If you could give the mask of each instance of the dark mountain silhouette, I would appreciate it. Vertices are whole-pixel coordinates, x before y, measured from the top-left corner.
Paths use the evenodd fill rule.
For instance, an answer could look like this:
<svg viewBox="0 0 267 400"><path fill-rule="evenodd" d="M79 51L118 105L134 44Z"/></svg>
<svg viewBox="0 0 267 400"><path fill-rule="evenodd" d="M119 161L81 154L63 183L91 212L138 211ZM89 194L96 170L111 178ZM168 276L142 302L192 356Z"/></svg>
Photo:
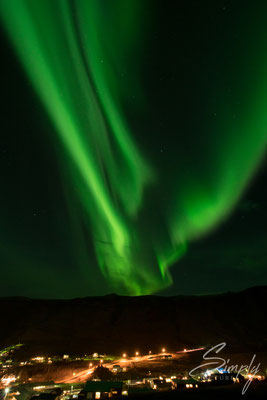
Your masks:
<svg viewBox="0 0 267 400"><path fill-rule="evenodd" d="M239 293L228 293L219 295L166 297L154 296L129 297L113 295L98 297L79 298L70 300L46 300L17 297L9 298L0 298L1 312L0 349L19 342L25 345L21 351L24 355L79 354L97 352L110 354L115 353L141 351L158 351L162 346L175 351L185 347L212 346L226 341L228 350L235 352L247 352L266 351L267 345L267 331L266 308L267 286L262 286L245 290Z"/></svg>

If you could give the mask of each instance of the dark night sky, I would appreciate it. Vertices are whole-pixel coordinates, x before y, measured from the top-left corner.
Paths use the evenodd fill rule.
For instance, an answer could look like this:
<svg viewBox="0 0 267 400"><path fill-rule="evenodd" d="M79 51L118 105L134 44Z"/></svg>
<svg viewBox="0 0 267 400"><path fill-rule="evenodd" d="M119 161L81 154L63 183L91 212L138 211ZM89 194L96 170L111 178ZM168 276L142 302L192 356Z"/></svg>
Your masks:
<svg viewBox="0 0 267 400"><path fill-rule="evenodd" d="M1 167L1 198L0 257L2 270L0 285L1 296L20 296L68 298L107 294L112 291L101 274L96 262L92 245L88 239L86 250L91 264L77 267L77 249L85 239L81 231L78 237L71 218L73 204L68 201L69 186L64 184L69 171L62 172L59 165L57 144L51 139L55 134L53 126L3 31L1 31L1 75L2 79L0 163ZM190 147L190 157L203 152L196 160L196 168L205 167L206 160L204 153L207 147L212 153L213 139L203 131L209 120L210 135L214 134L217 113L220 108L220 93L224 93L224 101L227 97L234 113L239 111L235 101L244 94L242 86L248 74L253 74L255 66L244 62L248 55L246 49L253 49L253 40L249 37L257 37L257 26L261 26L263 13L267 13L267 5L259 1L260 8L237 1L183 2L170 2L157 1L150 3L144 17L153 20L145 31L144 38L146 51L142 55L141 79L149 105L146 117L131 107L131 94L125 107L132 126L138 128L137 141L157 166L159 173L168 177L175 173L175 168L182 168L185 162L175 154L177 146L185 152ZM230 216L209 234L189 244L186 255L170 269L174 284L160 293L166 295L215 293L240 290L251 286L267 284L267 235L266 228L267 216L266 163L263 162ZM173 176L156 193L157 202L162 203L171 192ZM83 214L77 202L75 213Z"/></svg>

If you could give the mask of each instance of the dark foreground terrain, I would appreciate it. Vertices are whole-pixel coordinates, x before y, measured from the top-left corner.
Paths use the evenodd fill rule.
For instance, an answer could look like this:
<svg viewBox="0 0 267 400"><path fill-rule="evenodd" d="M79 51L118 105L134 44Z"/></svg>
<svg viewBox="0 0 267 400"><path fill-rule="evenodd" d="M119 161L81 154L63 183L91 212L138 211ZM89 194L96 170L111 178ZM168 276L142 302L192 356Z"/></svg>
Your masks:
<svg viewBox="0 0 267 400"><path fill-rule="evenodd" d="M97 352L112 354L120 354L125 351L130 353L138 349L141 353L150 350L157 352L163 345L175 352L186 347L213 346L221 342L226 342L228 351L232 353L257 353L266 352L267 346L267 329L266 308L267 286L248 289L239 293L230 293L218 295L188 297L184 296L168 297L152 296L128 297L113 295L98 297L79 298L70 300L42 300L23 298L0 298L1 311L0 348L8 346L19 342L24 344L21 352L28 355L77 354Z"/></svg>

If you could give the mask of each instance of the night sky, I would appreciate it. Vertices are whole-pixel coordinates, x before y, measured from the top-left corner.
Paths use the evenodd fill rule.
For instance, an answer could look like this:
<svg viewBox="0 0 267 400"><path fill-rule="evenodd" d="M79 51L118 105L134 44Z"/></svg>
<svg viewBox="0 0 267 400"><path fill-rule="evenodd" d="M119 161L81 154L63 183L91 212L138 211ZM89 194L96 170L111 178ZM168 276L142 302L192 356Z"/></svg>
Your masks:
<svg viewBox="0 0 267 400"><path fill-rule="evenodd" d="M266 184L267 78L267 3L263 1L164 1L132 0L98 1L2 0L0 5L1 35L1 139L0 143L1 193L0 255L1 267L0 296L23 296L49 298L70 298L114 293L134 295L151 294L206 294L241 290L251 286L267 284L267 193Z"/></svg>

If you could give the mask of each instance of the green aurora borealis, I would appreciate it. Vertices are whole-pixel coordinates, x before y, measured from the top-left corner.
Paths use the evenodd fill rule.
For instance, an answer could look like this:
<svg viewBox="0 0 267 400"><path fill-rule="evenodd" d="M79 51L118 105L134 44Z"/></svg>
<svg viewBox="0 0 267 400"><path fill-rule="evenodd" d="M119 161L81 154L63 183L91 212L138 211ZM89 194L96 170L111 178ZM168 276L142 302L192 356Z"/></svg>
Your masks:
<svg viewBox="0 0 267 400"><path fill-rule="evenodd" d="M211 109L215 103L216 112L212 112L212 123L206 123L210 115L189 114L188 132L182 132L179 116L183 111L174 98L179 96L179 83L173 88L178 92L156 100L157 88L153 95L143 83L145 79L142 67L149 48L148 31L155 29L157 16L152 12L153 2L134 0L101 1L97 0L1 0L0 13L4 26L30 81L55 129L51 138L55 143L66 190L70 194L70 211L73 215L73 229L82 224L85 228L88 241L92 241L97 262L105 278L116 292L131 295L151 294L171 285L172 279L168 269L185 254L190 243L208 234L229 216L261 163L266 146L267 114L267 67L266 48L267 28L258 21L259 29L246 44L247 49L234 56L240 64L248 57L241 74L232 65L231 81L239 80L236 86L236 97L242 98L237 107L238 118L231 112L232 100L224 87L225 77L210 90L205 88L204 77L202 88L192 81L197 99L200 92L209 92L206 106ZM163 108L171 122L164 129L161 137L153 133L158 122L150 122ZM165 142L171 124L172 133L168 141L170 149L166 156L159 143L159 156L155 157L150 142ZM86 255L78 254L82 268L90 270L91 259ZM73 209L78 204L85 211L77 215ZM138 132L138 119L143 122L142 131ZM157 158L168 160L164 165ZM126 84L123 78L126 73L128 77ZM223 68L227 77L227 64ZM129 92L134 94L129 102Z"/></svg>

